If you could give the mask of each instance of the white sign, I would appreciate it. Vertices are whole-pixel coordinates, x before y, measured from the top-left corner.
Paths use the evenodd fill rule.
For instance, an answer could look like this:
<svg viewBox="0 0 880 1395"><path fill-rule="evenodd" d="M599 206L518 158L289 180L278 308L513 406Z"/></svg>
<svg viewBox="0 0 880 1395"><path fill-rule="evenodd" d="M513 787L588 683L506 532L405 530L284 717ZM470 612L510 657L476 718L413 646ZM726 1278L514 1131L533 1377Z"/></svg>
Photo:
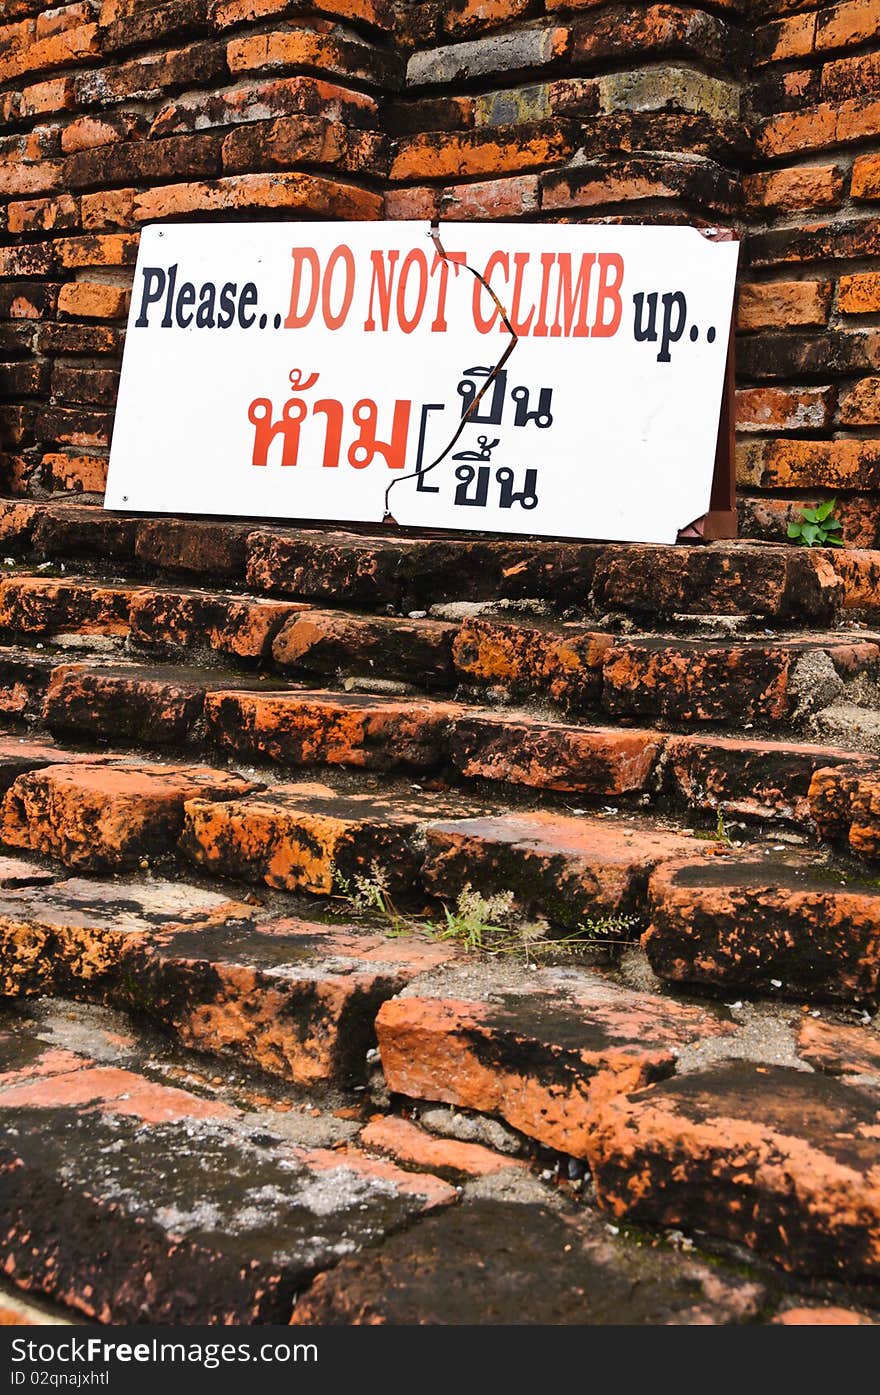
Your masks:
<svg viewBox="0 0 880 1395"><path fill-rule="evenodd" d="M737 244L711 241L692 228L448 223L435 232L423 222L353 223L172 224L146 228L140 239L104 507L125 510L380 523L387 512L403 525L584 538L666 542L708 510L733 300ZM513 337L486 284L501 303Z"/></svg>

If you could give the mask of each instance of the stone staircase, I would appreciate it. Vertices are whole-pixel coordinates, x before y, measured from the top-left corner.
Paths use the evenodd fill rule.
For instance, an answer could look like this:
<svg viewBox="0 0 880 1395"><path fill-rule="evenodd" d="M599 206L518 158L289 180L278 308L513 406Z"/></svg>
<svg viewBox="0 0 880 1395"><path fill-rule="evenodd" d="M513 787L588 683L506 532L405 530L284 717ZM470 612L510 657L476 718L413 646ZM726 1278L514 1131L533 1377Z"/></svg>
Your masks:
<svg viewBox="0 0 880 1395"><path fill-rule="evenodd" d="M880 555L747 543L674 548L507 540L116 515L88 503L0 500L0 980L5 998L0 1024L0 1265L11 1284L81 1321L226 1322L869 1323L880 1298L880 880ZM485 951L468 946L502 913L514 927Z"/></svg>

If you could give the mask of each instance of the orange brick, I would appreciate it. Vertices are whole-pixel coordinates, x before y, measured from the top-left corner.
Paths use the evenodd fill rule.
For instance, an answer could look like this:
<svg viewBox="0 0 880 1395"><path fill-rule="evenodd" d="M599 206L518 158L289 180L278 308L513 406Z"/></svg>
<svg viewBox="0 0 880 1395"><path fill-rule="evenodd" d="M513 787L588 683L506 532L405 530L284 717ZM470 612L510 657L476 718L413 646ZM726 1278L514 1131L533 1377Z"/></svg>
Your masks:
<svg viewBox="0 0 880 1395"><path fill-rule="evenodd" d="M758 65L808 56L813 50L816 25L816 13L807 13L780 20L758 29L755 34L755 41Z"/></svg>
<svg viewBox="0 0 880 1395"><path fill-rule="evenodd" d="M54 112L72 110L76 104L76 88L74 79L70 77L57 77L25 87L21 95L21 114L25 117L34 116Z"/></svg>
<svg viewBox="0 0 880 1395"><path fill-rule="evenodd" d="M843 314L870 314L880 312L880 272L866 272L842 276L839 281L838 308Z"/></svg>
<svg viewBox="0 0 880 1395"><path fill-rule="evenodd" d="M846 489L866 491L876 489L880 483L880 440L845 440L819 441L794 439L749 443L737 452L737 477L739 482L761 488L797 489L802 488Z"/></svg>
<svg viewBox="0 0 880 1395"><path fill-rule="evenodd" d="M99 55L98 25L86 24L24 46L20 49L0 56L0 81L6 81L29 72L66 66L81 62L85 58Z"/></svg>
<svg viewBox="0 0 880 1395"><path fill-rule="evenodd" d="M368 81L376 79L379 74L374 49L370 46L336 42L332 37L306 30L257 35L247 35L229 41L226 52L227 64L232 74L274 68L307 66Z"/></svg>
<svg viewBox="0 0 880 1395"><path fill-rule="evenodd" d="M416 136L403 144L392 163L390 175L392 180L445 178L478 175L489 176L531 168L543 168L564 162L573 152L572 144L562 128L556 127L544 131L532 130L528 134L521 128L496 128L490 132L427 133Z"/></svg>
<svg viewBox="0 0 880 1395"><path fill-rule="evenodd" d="M865 155L858 158L855 162L852 174L851 193L854 198L873 200L880 198L880 155Z"/></svg>
<svg viewBox="0 0 880 1395"><path fill-rule="evenodd" d="M133 219L140 223L195 212L219 212L230 208L249 209L302 209L315 216L348 219L376 219L381 215L382 203L380 196L370 191L321 177L296 173L238 175L216 180L164 186L136 195L133 201ZM83 224L87 225L84 199Z"/></svg>
<svg viewBox="0 0 880 1395"><path fill-rule="evenodd" d="M112 319L118 318L126 313L130 294L128 290L120 287L99 283L73 282L62 286L59 296L58 307L60 313L73 318Z"/></svg>
<svg viewBox="0 0 880 1395"><path fill-rule="evenodd" d="M137 234L94 234L57 240L53 245L58 265L64 268L120 267L133 265L136 259L139 238Z"/></svg>
<svg viewBox="0 0 880 1395"><path fill-rule="evenodd" d="M76 119L67 126L62 133L61 140L62 150L67 154L120 142L128 138L136 128L137 122L133 117L116 115L108 117L86 115Z"/></svg>
<svg viewBox="0 0 880 1395"><path fill-rule="evenodd" d="M784 329L797 326L824 325L828 318L832 286L830 282L789 281L785 282L766 282L740 286L737 310L737 327L744 332L772 328Z"/></svg>
<svg viewBox="0 0 880 1395"><path fill-rule="evenodd" d="M743 180L743 189L747 205L752 209L784 212L796 210L839 206L842 201L843 187L843 171L838 165L803 166L746 176Z"/></svg>
<svg viewBox="0 0 880 1395"><path fill-rule="evenodd" d="M460 0L456 6L447 10L443 17L443 29L447 34L461 34L497 26L514 21L524 16L530 8L530 0ZM567 7L572 8L571 0L566 0ZM551 2L547 9L556 8ZM591 4L597 0L590 0Z"/></svg>
<svg viewBox="0 0 880 1395"><path fill-rule="evenodd" d="M136 191L132 188L128 188L83 195L81 202L82 227L90 230L116 227L129 228L135 226L135 207Z"/></svg>
<svg viewBox="0 0 880 1395"><path fill-rule="evenodd" d="M770 158L798 153L803 150L819 149L880 134L880 99L857 98L839 103L824 103L804 111L785 112L768 120L760 132L756 152Z"/></svg>
<svg viewBox="0 0 880 1395"><path fill-rule="evenodd" d="M36 19L36 38L40 40L87 23L92 19L92 7L87 0L80 0L80 3L70 4L62 7L50 8Z"/></svg>
<svg viewBox="0 0 880 1395"><path fill-rule="evenodd" d="M107 458L59 453L47 453L42 459L45 486L50 490L67 491L79 493L86 492L102 493L106 486Z"/></svg>
<svg viewBox="0 0 880 1395"><path fill-rule="evenodd" d="M736 395L736 425L738 431L750 433L770 433L778 431L822 430L830 423L835 401L835 391L831 388L797 388L763 387L738 391Z"/></svg>
<svg viewBox="0 0 880 1395"><path fill-rule="evenodd" d="M10 232L34 232L76 227L79 220L79 205L77 199L67 194L63 194L56 198L22 201L9 204L7 215L7 224Z"/></svg>
<svg viewBox="0 0 880 1395"><path fill-rule="evenodd" d="M815 47L818 52L834 48L851 47L872 40L880 31L880 10L875 0L847 0L847 2L819 12L816 21Z"/></svg>
<svg viewBox="0 0 880 1395"><path fill-rule="evenodd" d="M880 83L880 53L873 53L842 58L824 64L821 71L820 94L823 100L841 100L858 97L863 93L876 91Z"/></svg>
<svg viewBox="0 0 880 1395"><path fill-rule="evenodd" d="M839 415L841 424L847 426L873 426L880 425L880 377L872 376L861 380L842 398Z"/></svg>
<svg viewBox="0 0 880 1395"><path fill-rule="evenodd" d="M385 195L383 217L389 220L426 219L433 220L438 216L438 203L439 191L431 188L410 186L388 190Z"/></svg>
<svg viewBox="0 0 880 1395"><path fill-rule="evenodd" d="M442 190L440 197L440 210L443 217L452 220L489 220L513 218L536 212L539 206L540 181L536 174L527 174L513 178L474 182Z"/></svg>
<svg viewBox="0 0 880 1395"><path fill-rule="evenodd" d="M37 163L26 163L22 161L6 163L0 163L0 195L13 197L31 194L48 192L60 187L63 178L64 164L56 161L44 160Z"/></svg>

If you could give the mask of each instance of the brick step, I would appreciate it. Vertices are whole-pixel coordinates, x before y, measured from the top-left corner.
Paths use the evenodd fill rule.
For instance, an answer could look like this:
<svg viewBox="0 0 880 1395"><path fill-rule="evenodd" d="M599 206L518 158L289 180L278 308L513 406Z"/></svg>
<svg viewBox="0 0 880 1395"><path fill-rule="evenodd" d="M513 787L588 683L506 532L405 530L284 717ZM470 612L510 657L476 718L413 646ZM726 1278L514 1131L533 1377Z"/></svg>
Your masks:
<svg viewBox="0 0 880 1395"><path fill-rule="evenodd" d="M851 866L821 865L805 856L778 851L759 857L739 854L713 860L668 861L653 870L648 885L649 926L641 941L653 970L666 981L731 993L754 993L805 1000L837 1000L876 1003L880 1000L880 884L853 872Z"/></svg>
<svg viewBox="0 0 880 1395"><path fill-rule="evenodd" d="M426 894L422 875L427 831L440 819L474 818L493 806L454 791L436 793L397 780L358 774L353 781L337 777L323 781L283 782L229 801L197 796L187 799L180 848L199 869L224 878L239 879L276 889L329 896L363 876L380 885L393 900L422 903Z"/></svg>
<svg viewBox="0 0 880 1395"><path fill-rule="evenodd" d="M852 870L803 853L780 856L778 848L755 842L743 849L695 838L691 830L643 814L594 816L525 808L507 812L455 794L428 792L378 778L276 784L265 788L234 774L200 767L110 759L95 764L85 755L65 763L41 765L13 779L0 804L0 838L8 848L50 857L74 870L105 871L166 866L184 857L212 876L325 897L354 893L360 878L393 902L420 907L428 900L455 906L464 886L488 899L503 893L511 899L509 912L520 924L538 918L553 927L625 942L647 926L644 942L653 971L672 981L769 995L872 1000L877 997L877 889Z"/></svg>
<svg viewBox="0 0 880 1395"><path fill-rule="evenodd" d="M186 801L201 795L218 801L244 795L259 785L226 771L205 767L107 759L94 762L84 756L58 764L39 764L14 779L0 803L0 840L9 847L27 850L56 859L70 868L92 870L144 868L167 860L175 851L183 826Z"/></svg>
<svg viewBox="0 0 880 1395"><path fill-rule="evenodd" d="M880 637L855 629L806 637L703 634L692 637L622 634L573 621L515 620L488 612L451 621L432 618L374 616L246 595L101 582L90 578L15 574L0 580L0 637L19 642L35 636L52 642L74 634L129 642L130 650L159 656L256 665L309 681L403 682L424 690L461 688L461 695L549 703L574 716L591 713L626 720L649 717L675 723L791 723L849 698L858 705L872 695L880 664Z"/></svg>
<svg viewBox="0 0 880 1395"><path fill-rule="evenodd" d="M806 1019L798 1030L796 1011L765 1037L757 1021L719 1006L717 1011L596 981L567 970L546 970L505 983L502 996L487 973L481 984L454 967L428 995L418 983L384 1005L376 1019L382 1064L389 1088L417 1109L430 1101L492 1114L549 1147L588 1161L600 1206L617 1218L733 1241L800 1275L874 1281L872 1303L880 1296L877 1239L880 1234L880 1194L876 1181L880 1152L880 1038L874 1030ZM772 1053L791 1062L782 1067L761 1057L772 1036ZM325 1285L343 1303L335 1283Z"/></svg>
<svg viewBox="0 0 880 1395"><path fill-rule="evenodd" d="M360 927L306 920L290 912L272 912L187 883L122 879L110 881L72 879L0 892L0 982L5 998L51 994L106 1003L144 1017L188 1048L219 1055L301 1085L326 1084L350 1086L364 1080L367 1052L375 1040L374 1021L380 1005L412 980L453 957L453 949L414 937L394 938Z"/></svg>
<svg viewBox="0 0 880 1395"><path fill-rule="evenodd" d="M17 573L0 576L0 637L21 641L34 636L57 642L59 635L97 635L131 641L133 647L161 654L199 654L203 659L258 660L270 656L272 641L284 622L306 607L299 604L234 593L219 593L191 587L171 589L132 582L106 582L87 576L29 574Z"/></svg>
<svg viewBox="0 0 880 1395"><path fill-rule="evenodd" d="M36 709L40 720L50 732L81 742L105 743L114 741L151 747L191 747L204 741L204 718L208 693L247 688L275 690L278 684L239 673L188 665L142 663L126 660L109 664L97 657L75 662L52 654L42 658L30 696L26 716ZM0 651L0 684L5 666L5 657Z"/></svg>
<svg viewBox="0 0 880 1395"><path fill-rule="evenodd" d="M30 1302L0 1292L0 1310L12 1321L46 1321L32 1303L63 1302L52 1314L102 1322L347 1324L392 1322L707 1325L764 1321L798 1301L768 1274L758 1278L719 1261L617 1232L583 1195L580 1179L551 1181L533 1143L485 1117L436 1108L419 1122L376 1110L363 1096L291 1095L209 1075L104 1008L31 1000L26 1019L7 1010L0 1019L0 1113L6 1126L2 1159L7 1182L0 1195L0 1263ZM669 1070L675 1041L687 1042L703 1023L693 1009L665 1022L634 996L596 987L584 1003L597 1017L560 1055L583 1079L578 1106L646 1070ZM635 1048L630 1067L623 1061L627 1016L649 1026L650 1048ZM528 1078L548 1071L519 1052ZM500 1145L461 1140L468 1131ZM870 1318L850 1311L849 1321L870 1323Z"/></svg>
<svg viewBox="0 0 880 1395"><path fill-rule="evenodd" d="M817 813L811 806L810 783L822 769L859 775L868 791L879 765L876 757L834 746L757 738L739 739L716 735L677 735L655 729L574 724L507 708L482 708L428 698L394 697L277 686L277 680L193 668L107 663L94 659L72 663L48 651L29 653L0 650L0 711L104 752L108 744L162 747L264 766L267 772L325 767L418 773L420 777L541 792L553 802L612 798L678 804L754 819L786 820L813 831Z"/></svg>
<svg viewBox="0 0 880 1395"><path fill-rule="evenodd" d="M94 1057L81 1045L64 1050L31 1029L4 1022L1 1043L0 1113L4 1127L0 1158L4 1181L0 1203L0 1265L24 1291L39 1292L100 1323L213 1324L287 1323L298 1291L341 1258L414 1222L420 1215L456 1202L456 1188L429 1172L406 1170L345 1141L314 1143L315 1121L275 1109L251 1110L164 1082L135 1061L118 1064L129 1053L118 1035L108 1064L106 1040Z"/></svg>
<svg viewBox="0 0 880 1395"><path fill-rule="evenodd" d="M876 1294L880 1268L880 1188L877 1181L880 1158L880 1088L831 1079L781 1065L729 1062L637 1092L608 1098L587 1149L600 1204L617 1219L637 1224L678 1226L750 1247L788 1272L827 1279L846 1279Z"/></svg>
<svg viewBox="0 0 880 1395"><path fill-rule="evenodd" d="M576 606L597 617L615 613L641 618L752 615L794 626L827 626L844 608L867 614L877 611L876 587L880 558L876 552L791 547L774 544L717 543L706 546L660 546L543 541L394 531L372 536L364 530L269 528L262 522L161 518L109 513L94 505L6 499L0 502L0 537L5 555L40 562L67 562L102 571L110 564L136 573L184 577L213 585L230 583L287 599L402 613L443 602L538 599L560 609Z"/></svg>

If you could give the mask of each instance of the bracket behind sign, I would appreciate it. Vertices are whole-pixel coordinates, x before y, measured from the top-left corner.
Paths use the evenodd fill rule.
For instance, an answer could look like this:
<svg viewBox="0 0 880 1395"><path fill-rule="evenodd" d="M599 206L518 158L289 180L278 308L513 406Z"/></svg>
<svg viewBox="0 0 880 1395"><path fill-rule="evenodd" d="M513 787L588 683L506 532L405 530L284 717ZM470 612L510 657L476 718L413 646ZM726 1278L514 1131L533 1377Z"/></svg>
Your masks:
<svg viewBox="0 0 880 1395"><path fill-rule="evenodd" d="M736 504L735 447L735 333L736 311L734 302L730 328L709 509L706 513L678 532L678 542L711 541L737 538L738 518ZM699 229L709 240L720 242L737 241L736 235L731 229Z"/></svg>

